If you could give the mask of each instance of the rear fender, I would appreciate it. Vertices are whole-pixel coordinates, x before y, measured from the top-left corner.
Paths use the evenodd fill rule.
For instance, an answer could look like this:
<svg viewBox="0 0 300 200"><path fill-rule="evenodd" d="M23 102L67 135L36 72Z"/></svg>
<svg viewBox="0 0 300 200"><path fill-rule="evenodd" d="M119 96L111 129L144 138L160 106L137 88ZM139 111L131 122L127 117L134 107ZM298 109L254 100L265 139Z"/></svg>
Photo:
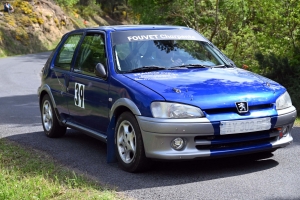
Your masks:
<svg viewBox="0 0 300 200"><path fill-rule="evenodd" d="M54 109L54 112L57 118L60 125L64 125L64 123L63 123L58 111L57 108L55 101L50 88L47 84L46 84L42 86L38 89L39 101L39 106L41 110L41 108L42 100L45 95L48 95L49 96Z"/></svg>

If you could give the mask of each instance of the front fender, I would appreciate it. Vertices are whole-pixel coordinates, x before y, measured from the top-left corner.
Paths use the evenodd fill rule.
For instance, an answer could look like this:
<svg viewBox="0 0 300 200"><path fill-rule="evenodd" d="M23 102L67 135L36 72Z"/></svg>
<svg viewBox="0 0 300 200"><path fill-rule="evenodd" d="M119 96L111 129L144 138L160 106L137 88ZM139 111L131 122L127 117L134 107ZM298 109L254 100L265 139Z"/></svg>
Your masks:
<svg viewBox="0 0 300 200"><path fill-rule="evenodd" d="M127 98L121 98L114 102L114 103L111 108L109 115L110 120L110 122L117 108L120 108L118 107L123 106L127 108L135 115L141 115L141 112L140 111L133 101Z"/></svg>

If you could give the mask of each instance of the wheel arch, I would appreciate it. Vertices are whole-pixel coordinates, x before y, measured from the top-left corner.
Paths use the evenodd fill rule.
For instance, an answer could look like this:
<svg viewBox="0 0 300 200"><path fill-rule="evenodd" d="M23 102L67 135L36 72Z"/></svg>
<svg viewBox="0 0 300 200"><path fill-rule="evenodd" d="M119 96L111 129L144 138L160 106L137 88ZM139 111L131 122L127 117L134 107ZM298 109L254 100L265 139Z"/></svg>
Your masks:
<svg viewBox="0 0 300 200"><path fill-rule="evenodd" d="M61 120L61 118L57 109L57 107L53 96L50 88L48 85L43 85L41 88L40 87L38 92L39 96L39 106L41 111L42 101L45 95L48 95L50 98L52 105L54 109L54 112L57 118L60 125L64 125L64 124Z"/></svg>
<svg viewBox="0 0 300 200"><path fill-rule="evenodd" d="M109 117L110 117L110 123L108 132L107 143L107 163L114 162L118 162L120 167L124 170L130 172L137 172L147 170L151 165L151 161L146 157L144 141L141 128L139 122L136 117L141 115L140 111L134 102L129 99L123 98L116 101L112 107ZM126 119L130 121L132 127L135 131L136 145L136 150L134 150L134 156L129 163L125 162L120 156L122 154L118 148L119 143L117 138L118 126L123 123L124 118L120 119L119 117L124 113L127 113L124 116L130 117L131 120Z"/></svg>
<svg viewBox="0 0 300 200"><path fill-rule="evenodd" d="M126 111L130 111L132 114L137 115L141 115L141 113L137 106L136 105L133 101L127 98L119 98L112 106L109 115L110 120L111 120L113 116L117 118L120 114Z"/></svg>
<svg viewBox="0 0 300 200"><path fill-rule="evenodd" d="M120 98L113 104L110 110L109 115L109 124L107 132L107 161L108 163L117 162L116 157L115 146L114 142L115 138L115 128L117 121L118 117L123 113L127 111L131 113L135 116L137 115L141 115L141 113L138 108L132 100L125 98ZM138 119L137 122L138 124Z"/></svg>
<svg viewBox="0 0 300 200"><path fill-rule="evenodd" d="M41 88L40 87L38 92L39 94L39 104L41 105L43 97L46 95L48 95L50 98L53 106L56 110L56 105L53 95L52 95L50 87L47 85L43 85Z"/></svg>

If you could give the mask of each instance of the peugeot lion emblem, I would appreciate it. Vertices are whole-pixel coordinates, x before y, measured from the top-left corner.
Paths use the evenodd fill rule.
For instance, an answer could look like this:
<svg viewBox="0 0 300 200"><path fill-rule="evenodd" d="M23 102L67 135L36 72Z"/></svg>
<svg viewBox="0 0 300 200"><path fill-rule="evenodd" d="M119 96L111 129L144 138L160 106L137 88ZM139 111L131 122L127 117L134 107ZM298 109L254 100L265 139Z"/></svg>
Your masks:
<svg viewBox="0 0 300 200"><path fill-rule="evenodd" d="M246 102L236 102L235 105L236 103L237 111L240 113L247 113L248 111L248 103Z"/></svg>

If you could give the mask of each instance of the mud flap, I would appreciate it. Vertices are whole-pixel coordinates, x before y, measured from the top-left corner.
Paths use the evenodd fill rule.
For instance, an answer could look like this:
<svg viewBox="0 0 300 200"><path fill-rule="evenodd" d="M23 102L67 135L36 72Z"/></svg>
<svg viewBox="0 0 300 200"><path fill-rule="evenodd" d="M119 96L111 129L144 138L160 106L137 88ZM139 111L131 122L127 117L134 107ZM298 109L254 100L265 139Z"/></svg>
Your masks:
<svg viewBox="0 0 300 200"><path fill-rule="evenodd" d="M117 162L115 148L114 140L115 126L115 117L114 115L111 119L107 132L107 163L112 163Z"/></svg>

